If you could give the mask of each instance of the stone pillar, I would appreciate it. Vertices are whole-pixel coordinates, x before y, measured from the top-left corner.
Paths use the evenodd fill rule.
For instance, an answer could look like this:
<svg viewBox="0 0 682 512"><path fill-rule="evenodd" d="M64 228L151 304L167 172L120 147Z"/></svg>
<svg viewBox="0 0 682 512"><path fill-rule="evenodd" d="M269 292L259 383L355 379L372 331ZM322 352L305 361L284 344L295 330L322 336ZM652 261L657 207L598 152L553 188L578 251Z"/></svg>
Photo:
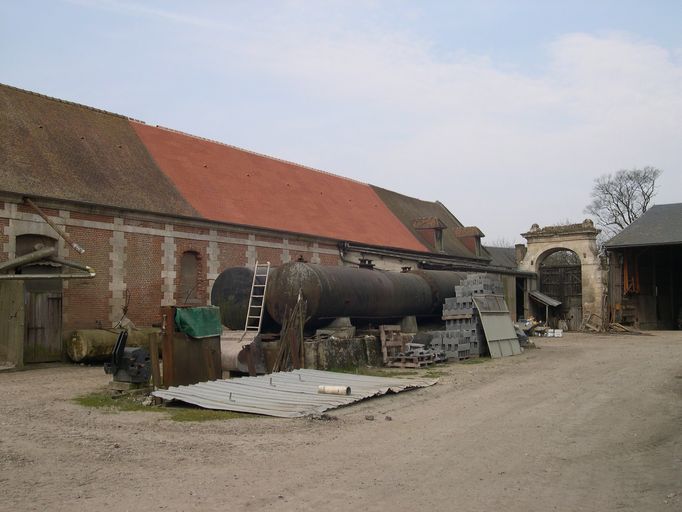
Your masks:
<svg viewBox="0 0 682 512"><path fill-rule="evenodd" d="M123 219L116 217L114 220L114 230L109 240L111 247L109 258L111 262L110 269L110 278L109 289L111 293L109 301L109 321L113 327L123 316L123 308L125 304L126 295L125 270L126 253L125 249L127 244L125 237L125 233L121 230L116 230L118 227L123 225Z"/></svg>
<svg viewBox="0 0 682 512"><path fill-rule="evenodd" d="M246 250L247 266L251 268L255 266L257 259L257 251L255 245L255 235L249 233L248 237L249 243Z"/></svg>
<svg viewBox="0 0 682 512"><path fill-rule="evenodd" d="M211 290L219 274L219 260L220 250L216 240L214 239L209 241L207 249L207 304L210 305L211 301ZM210 230L208 234L212 237L217 237L217 230Z"/></svg>
<svg viewBox="0 0 682 512"><path fill-rule="evenodd" d="M176 272L175 268L176 256L176 246L175 239L173 235L173 225L168 224L165 226L166 234L162 246L163 253L162 258L163 297L162 302L162 306L170 306L175 304L175 286Z"/></svg>

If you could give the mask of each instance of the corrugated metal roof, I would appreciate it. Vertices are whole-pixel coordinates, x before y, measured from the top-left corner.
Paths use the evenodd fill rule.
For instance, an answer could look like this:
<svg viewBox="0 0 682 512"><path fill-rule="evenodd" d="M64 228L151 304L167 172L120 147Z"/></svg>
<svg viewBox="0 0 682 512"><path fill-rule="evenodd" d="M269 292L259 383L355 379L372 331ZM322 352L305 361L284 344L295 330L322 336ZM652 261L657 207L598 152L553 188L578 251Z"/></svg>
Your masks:
<svg viewBox="0 0 682 512"><path fill-rule="evenodd" d="M539 302L545 305L552 307L556 307L561 305L561 301L559 301L540 292L535 290L529 292L529 296L533 298Z"/></svg>
<svg viewBox="0 0 682 512"><path fill-rule="evenodd" d="M280 372L268 375L204 382L192 385L172 387L166 390L153 391L154 396L167 400L178 400L208 409L225 410L281 417L299 417L316 414L378 395L434 385L438 379L405 379L378 377L304 369L288 372ZM318 394L319 385L336 386L351 386L351 395Z"/></svg>
<svg viewBox="0 0 682 512"><path fill-rule="evenodd" d="M682 244L682 203L655 205L617 235L608 241L605 245L607 249L634 246L661 245Z"/></svg>

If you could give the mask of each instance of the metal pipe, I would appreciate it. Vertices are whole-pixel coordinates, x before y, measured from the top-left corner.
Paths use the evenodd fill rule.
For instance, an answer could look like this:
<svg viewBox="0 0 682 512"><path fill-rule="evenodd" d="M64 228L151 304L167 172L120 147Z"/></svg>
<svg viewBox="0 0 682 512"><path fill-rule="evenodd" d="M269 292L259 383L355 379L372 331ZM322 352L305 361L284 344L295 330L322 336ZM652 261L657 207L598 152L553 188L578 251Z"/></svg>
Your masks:
<svg viewBox="0 0 682 512"><path fill-rule="evenodd" d="M24 201L34 209L55 231L77 252L82 255L86 250L83 248L74 241L60 228L28 197L23 197Z"/></svg>
<svg viewBox="0 0 682 512"><path fill-rule="evenodd" d="M55 253L56 249L52 247L43 248L8 261L0 264L0 272L9 270L50 257Z"/></svg>
<svg viewBox="0 0 682 512"><path fill-rule="evenodd" d="M488 265L481 263L458 261L456 257L450 257L443 255L426 254L404 250L384 249L347 242L340 242L339 246L343 252L349 251L358 252L362 254L370 254L390 256L396 258L401 258L409 260L418 260L422 268L430 270L460 271L469 272L479 272L532 278L537 277L536 273Z"/></svg>
<svg viewBox="0 0 682 512"><path fill-rule="evenodd" d="M87 265L82 264L75 262L69 261L57 256L53 256L47 259L51 260L50 261L72 268L84 271L89 273L94 272L93 268Z"/></svg>
<svg viewBox="0 0 682 512"><path fill-rule="evenodd" d="M88 279L93 278L97 275L93 268L89 273L85 274L0 274L0 280L34 280L57 279Z"/></svg>

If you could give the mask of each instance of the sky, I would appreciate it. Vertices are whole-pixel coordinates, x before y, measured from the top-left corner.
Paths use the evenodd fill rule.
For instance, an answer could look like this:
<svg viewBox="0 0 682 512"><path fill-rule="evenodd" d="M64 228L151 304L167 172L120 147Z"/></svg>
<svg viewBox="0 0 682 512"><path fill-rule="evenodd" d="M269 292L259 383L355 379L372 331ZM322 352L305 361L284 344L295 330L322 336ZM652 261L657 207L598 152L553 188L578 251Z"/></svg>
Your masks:
<svg viewBox="0 0 682 512"><path fill-rule="evenodd" d="M441 201L465 225L477 225L486 235L484 243L520 242L530 226L583 221L595 177L620 170L652 165L663 170L655 203L682 202L682 1L501 1L334 1L225 1L3 0L0 4L0 82L106 110L291 161L423 199Z"/></svg>

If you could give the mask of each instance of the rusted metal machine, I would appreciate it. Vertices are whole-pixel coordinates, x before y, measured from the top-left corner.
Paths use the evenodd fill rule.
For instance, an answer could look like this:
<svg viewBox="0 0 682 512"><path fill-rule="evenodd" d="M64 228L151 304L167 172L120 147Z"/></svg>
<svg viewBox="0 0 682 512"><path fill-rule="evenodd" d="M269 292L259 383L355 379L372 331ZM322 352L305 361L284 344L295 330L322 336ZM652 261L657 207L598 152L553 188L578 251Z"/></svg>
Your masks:
<svg viewBox="0 0 682 512"><path fill-rule="evenodd" d="M456 272L416 270L404 272L392 272L363 268L331 266L294 262L271 269L265 303L270 320L281 325L287 311L295 305L300 289L307 301L307 316L310 324L320 324L338 317L348 317L358 319L394 319L409 316L425 317L441 315L444 298L453 295L455 287L466 274ZM223 323L233 329L243 328L243 316L234 314L234 310L245 311L244 300L248 301L250 280L244 272L253 272L243 268L228 268L217 278L212 291L212 303L220 307ZM239 323L230 324L231 318L242 318Z"/></svg>
<svg viewBox="0 0 682 512"><path fill-rule="evenodd" d="M111 361L103 366L106 374L112 374L114 382L124 382L138 384L146 384L149 380L152 372L150 354L146 348L140 347L126 347L126 343L128 336L128 331L124 330L119 335L111 355Z"/></svg>

